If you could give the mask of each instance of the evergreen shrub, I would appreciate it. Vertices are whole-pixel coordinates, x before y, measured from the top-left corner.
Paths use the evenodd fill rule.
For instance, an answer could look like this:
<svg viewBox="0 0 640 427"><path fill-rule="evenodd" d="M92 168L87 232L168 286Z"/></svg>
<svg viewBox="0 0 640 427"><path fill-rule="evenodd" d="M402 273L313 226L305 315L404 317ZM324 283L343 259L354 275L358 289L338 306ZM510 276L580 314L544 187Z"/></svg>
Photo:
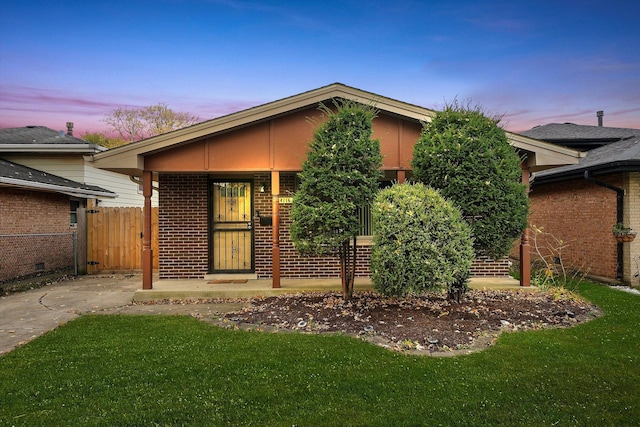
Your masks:
<svg viewBox="0 0 640 427"><path fill-rule="evenodd" d="M372 280L375 289L383 294L391 296L401 296L419 294L434 290L445 289L451 291L451 287L466 288L466 283L474 255L471 230L456 206L444 199L438 191L419 183L413 184L405 183L395 185L379 192L373 204L373 216L375 231L371 260Z"/></svg>
<svg viewBox="0 0 640 427"><path fill-rule="evenodd" d="M462 106L455 102L435 114L430 123L425 123L421 136L414 147L412 166L415 180L440 190L443 196L457 205L473 230L475 255L484 255L497 259L506 256L511 250L514 240L520 237L527 225L529 205L525 187L521 182L521 161L516 151L509 143L505 131L498 126L499 119L487 117L479 107Z"/></svg>
<svg viewBox="0 0 640 427"><path fill-rule="evenodd" d="M300 187L294 197L291 215L292 221L290 231L296 250L302 255L337 255L340 260L343 295L346 300L352 297L357 254L357 237L360 227L358 215L359 209L372 203L378 188L378 181L381 175L382 158L379 141L372 138L374 117L377 113L375 107L347 100L334 100L334 110L321 103L319 108L322 112L325 120L316 130L300 175Z"/></svg>

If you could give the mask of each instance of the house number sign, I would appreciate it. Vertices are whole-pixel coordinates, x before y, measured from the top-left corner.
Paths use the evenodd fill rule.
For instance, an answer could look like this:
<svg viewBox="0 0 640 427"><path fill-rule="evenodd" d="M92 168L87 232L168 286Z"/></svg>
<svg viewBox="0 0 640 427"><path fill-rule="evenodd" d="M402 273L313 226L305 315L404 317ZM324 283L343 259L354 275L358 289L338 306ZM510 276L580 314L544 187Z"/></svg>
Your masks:
<svg viewBox="0 0 640 427"><path fill-rule="evenodd" d="M282 204L292 204L293 198L291 197L280 197L279 199L279 203Z"/></svg>

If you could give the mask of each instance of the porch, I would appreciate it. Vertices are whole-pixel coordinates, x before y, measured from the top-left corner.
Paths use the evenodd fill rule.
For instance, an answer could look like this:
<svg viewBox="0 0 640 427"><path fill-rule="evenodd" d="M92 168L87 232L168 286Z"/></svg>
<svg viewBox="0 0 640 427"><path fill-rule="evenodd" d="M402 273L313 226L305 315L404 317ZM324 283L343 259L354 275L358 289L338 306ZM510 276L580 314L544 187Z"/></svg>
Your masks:
<svg viewBox="0 0 640 427"><path fill-rule="evenodd" d="M215 119L95 155L94 167L141 178L145 198L142 237L143 289L166 295L171 292L190 295L238 295L247 286L246 294L261 295L297 291L299 281L289 282L283 277L337 276L340 267L317 258L302 259L296 251L289 235L291 204L298 187L297 173L301 171L315 127L325 119L318 106L339 98L374 105L379 112L375 119L373 137L379 139L384 161L381 169L388 181L404 182L411 177L411 160L414 146L422 131L422 124L435 114L430 110L337 83ZM522 159L522 182L527 186L531 172L555 166L577 163L581 153L514 134L508 134L509 141ZM207 273L251 272L271 280L226 286L195 280ZM521 238L521 286L530 286L529 266L530 246L526 229ZM151 199L155 188L159 193L159 248L154 252ZM364 250L357 275L365 277L369 263ZM158 259L161 281L153 281L153 259ZM188 286L179 286L165 279L179 277L193 283ZM310 283L305 283L304 289L310 289Z"/></svg>
<svg viewBox="0 0 640 427"><path fill-rule="evenodd" d="M280 294L319 291L325 292L332 291L340 291L341 287L340 278L323 279L280 279L280 288L273 288L271 279L262 280L241 278L216 280L207 279L161 280L154 281L153 289L137 290L134 295L133 300L137 302L141 302L168 299L196 299L219 298L248 298L262 296L274 296ZM510 277L475 277L470 279L469 287L473 289L524 289L528 290L535 289L535 287L521 288L519 281ZM369 278L355 278L355 292L374 289Z"/></svg>

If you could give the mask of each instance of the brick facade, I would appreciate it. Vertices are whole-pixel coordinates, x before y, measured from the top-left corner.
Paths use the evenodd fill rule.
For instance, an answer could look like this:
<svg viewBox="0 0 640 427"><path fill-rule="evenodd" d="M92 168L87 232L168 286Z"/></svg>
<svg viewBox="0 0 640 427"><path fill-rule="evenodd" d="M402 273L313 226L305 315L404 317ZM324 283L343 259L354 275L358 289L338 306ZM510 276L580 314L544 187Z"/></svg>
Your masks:
<svg viewBox="0 0 640 427"><path fill-rule="evenodd" d="M72 229L70 227L70 197L62 194L7 188L0 188L0 282L32 274L73 267L74 258Z"/></svg>
<svg viewBox="0 0 640 427"><path fill-rule="evenodd" d="M478 257L473 262L470 271L471 277L500 277L509 275L510 261L508 257L502 259L496 260L486 257ZM518 246L520 241L518 238Z"/></svg>
<svg viewBox="0 0 640 427"><path fill-rule="evenodd" d="M585 180L574 180L565 182L547 184L534 186L530 194L531 207L529 223L562 240L567 246L564 250L564 264L572 268L578 268L590 275L615 279L617 274L617 245L611 229L616 222L616 192ZM623 187L624 180L621 174L601 180L618 187ZM532 237L532 260L535 255L534 241Z"/></svg>
<svg viewBox="0 0 640 427"><path fill-rule="evenodd" d="M159 253L160 279L201 278L209 273L208 194L208 175L160 175ZM281 278L332 278L340 276L339 260L335 257L311 257L299 255L295 249L289 233L292 204L280 204L280 241ZM254 258L255 274L260 278L270 278L272 274L272 248L273 242L272 227L268 225L260 225L259 217L253 217L254 241ZM257 173L252 176L254 190L253 195L253 212L259 212L262 217L272 216L271 173ZM509 263L507 259L495 261L483 258L475 261L471 271L473 276L508 276ZM368 277L370 273L371 244L365 238L359 241L356 277ZM282 173L280 177L280 197L290 197L294 195L296 174L292 173Z"/></svg>
<svg viewBox="0 0 640 427"><path fill-rule="evenodd" d="M207 203L208 175L160 175L159 182L160 189L159 194L159 270L161 279L194 278L201 278L208 273L208 264L209 260L208 251L208 208Z"/></svg>

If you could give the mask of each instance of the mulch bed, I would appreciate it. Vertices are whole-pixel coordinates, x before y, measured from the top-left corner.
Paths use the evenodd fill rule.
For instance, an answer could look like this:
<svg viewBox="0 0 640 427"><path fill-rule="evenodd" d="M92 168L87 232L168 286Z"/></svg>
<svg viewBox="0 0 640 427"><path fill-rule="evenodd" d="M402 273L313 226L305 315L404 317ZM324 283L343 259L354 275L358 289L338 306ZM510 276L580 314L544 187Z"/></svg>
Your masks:
<svg viewBox="0 0 640 427"><path fill-rule="evenodd" d="M351 300L345 301L339 293L323 292L292 294L252 299L249 306L238 311L224 314L214 322L225 327L269 331L296 331L306 333L342 333L361 338L393 350L417 354L452 355L476 351L491 345L501 332L563 327L569 327L594 318L601 314L597 307L578 298L569 292L562 289L543 292L531 291L473 290L464 295L460 303L449 301L443 293L397 299L383 297L373 292L357 292Z"/></svg>

